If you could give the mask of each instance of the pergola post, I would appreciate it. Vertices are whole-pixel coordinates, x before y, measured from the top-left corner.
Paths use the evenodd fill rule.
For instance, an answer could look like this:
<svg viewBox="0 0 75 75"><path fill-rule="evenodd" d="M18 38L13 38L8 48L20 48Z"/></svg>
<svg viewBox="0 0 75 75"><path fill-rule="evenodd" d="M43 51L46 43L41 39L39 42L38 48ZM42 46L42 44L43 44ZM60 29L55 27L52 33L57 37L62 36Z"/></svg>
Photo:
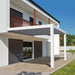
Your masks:
<svg viewBox="0 0 75 75"><path fill-rule="evenodd" d="M50 19L48 19L48 24L50 24Z"/></svg>
<svg viewBox="0 0 75 75"><path fill-rule="evenodd" d="M64 35L64 59L66 62L67 57L66 50L66 32Z"/></svg>
<svg viewBox="0 0 75 75"><path fill-rule="evenodd" d="M32 43L32 50L33 48L32 55L32 59L34 59L34 40Z"/></svg>
<svg viewBox="0 0 75 75"><path fill-rule="evenodd" d="M51 38L51 48L50 46L51 54L51 60L50 58L51 62L51 68L54 68L54 25L52 23L51 26L50 32Z"/></svg>
<svg viewBox="0 0 75 75"><path fill-rule="evenodd" d="M36 10L34 8L34 25L36 25Z"/></svg>

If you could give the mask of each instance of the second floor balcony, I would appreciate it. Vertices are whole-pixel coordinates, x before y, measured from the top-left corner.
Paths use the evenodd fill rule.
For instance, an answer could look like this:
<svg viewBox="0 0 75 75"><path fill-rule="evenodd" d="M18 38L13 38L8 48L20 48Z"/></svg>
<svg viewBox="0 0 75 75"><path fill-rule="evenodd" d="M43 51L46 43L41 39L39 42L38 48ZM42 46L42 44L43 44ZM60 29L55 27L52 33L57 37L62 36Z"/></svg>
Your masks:
<svg viewBox="0 0 75 75"><path fill-rule="evenodd" d="M38 9L36 9L32 7L28 4L26 2L19 0L17 3L17 0L10 0L10 27L12 28L13 27L17 27L30 26L40 25L53 24L57 26L58 26L59 22L58 24L57 20L54 19L54 18L47 15L46 16L46 12L45 14L41 9L36 8ZM30 16L32 18L30 21ZM16 1L16 2L15 3L15 1ZM33 19L33 20L32 21L32 19Z"/></svg>
<svg viewBox="0 0 75 75"><path fill-rule="evenodd" d="M10 27L17 27L30 26L34 26L34 23L31 22L23 19L19 17L12 15L10 15Z"/></svg>

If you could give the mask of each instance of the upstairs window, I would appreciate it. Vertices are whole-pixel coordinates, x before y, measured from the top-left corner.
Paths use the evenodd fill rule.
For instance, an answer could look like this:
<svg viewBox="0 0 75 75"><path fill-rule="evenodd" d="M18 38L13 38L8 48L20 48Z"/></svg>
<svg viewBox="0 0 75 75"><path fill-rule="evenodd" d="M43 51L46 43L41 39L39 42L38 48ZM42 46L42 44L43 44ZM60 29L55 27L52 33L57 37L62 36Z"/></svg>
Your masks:
<svg viewBox="0 0 75 75"><path fill-rule="evenodd" d="M30 17L30 22L34 23L34 18Z"/></svg>
<svg viewBox="0 0 75 75"><path fill-rule="evenodd" d="M23 18L23 13L20 12L12 8L10 8L10 14L18 17Z"/></svg>
<svg viewBox="0 0 75 75"><path fill-rule="evenodd" d="M39 21L39 25L42 25L42 23L43 22Z"/></svg>

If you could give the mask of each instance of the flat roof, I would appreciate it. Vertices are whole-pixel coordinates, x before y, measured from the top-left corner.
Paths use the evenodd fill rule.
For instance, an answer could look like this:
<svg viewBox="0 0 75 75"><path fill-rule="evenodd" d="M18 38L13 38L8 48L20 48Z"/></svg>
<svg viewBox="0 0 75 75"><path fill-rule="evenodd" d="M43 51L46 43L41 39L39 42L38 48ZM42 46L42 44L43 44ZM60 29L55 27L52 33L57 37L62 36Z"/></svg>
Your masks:
<svg viewBox="0 0 75 75"><path fill-rule="evenodd" d="M53 24L51 25L47 24L49 25L44 25L34 26L20 27L12 28L8 28L8 32L10 32L22 34L34 36L32 35L49 35L50 34L51 26L53 25L54 28L54 34L65 34L66 32L59 28L55 26Z"/></svg>
<svg viewBox="0 0 75 75"><path fill-rule="evenodd" d="M37 4L32 0L27 0L29 1L40 9L45 13L51 17L59 23L61 22L58 20L50 14Z"/></svg>

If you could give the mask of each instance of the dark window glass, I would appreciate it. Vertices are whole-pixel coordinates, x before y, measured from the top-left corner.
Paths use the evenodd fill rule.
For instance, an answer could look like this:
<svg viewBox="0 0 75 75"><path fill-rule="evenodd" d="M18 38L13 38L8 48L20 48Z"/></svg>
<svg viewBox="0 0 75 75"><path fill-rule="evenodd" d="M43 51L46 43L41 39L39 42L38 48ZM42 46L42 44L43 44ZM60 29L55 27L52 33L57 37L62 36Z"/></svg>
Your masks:
<svg viewBox="0 0 75 75"><path fill-rule="evenodd" d="M43 22L39 21L39 25L42 25L42 23Z"/></svg>
<svg viewBox="0 0 75 75"><path fill-rule="evenodd" d="M23 13L20 12L12 8L10 8L10 14L18 17L23 18Z"/></svg>
<svg viewBox="0 0 75 75"><path fill-rule="evenodd" d="M31 16L30 18L30 22L34 23L34 20Z"/></svg>

